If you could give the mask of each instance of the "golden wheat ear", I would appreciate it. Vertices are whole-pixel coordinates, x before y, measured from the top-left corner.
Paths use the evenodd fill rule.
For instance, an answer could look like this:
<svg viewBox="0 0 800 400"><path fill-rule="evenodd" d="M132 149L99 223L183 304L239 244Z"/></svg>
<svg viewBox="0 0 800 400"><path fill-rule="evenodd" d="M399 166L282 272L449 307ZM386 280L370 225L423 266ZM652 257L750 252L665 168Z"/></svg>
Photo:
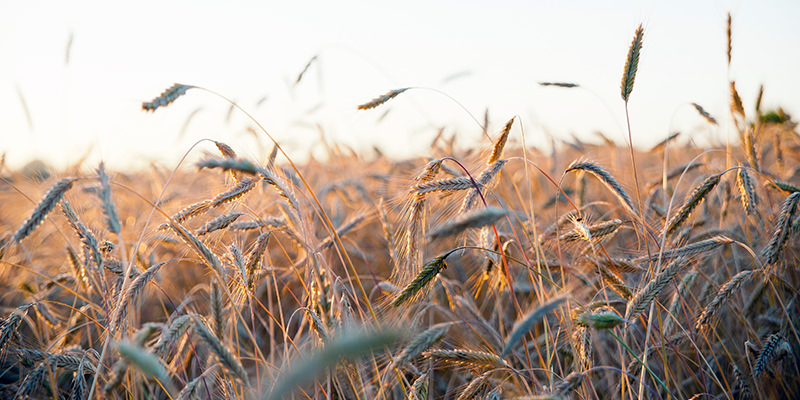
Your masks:
<svg viewBox="0 0 800 400"><path fill-rule="evenodd" d="M167 89L158 96L149 102L142 102L142 109L146 111L155 111L157 108L166 106L170 104L185 93L188 90L196 86L186 85L176 83Z"/></svg>

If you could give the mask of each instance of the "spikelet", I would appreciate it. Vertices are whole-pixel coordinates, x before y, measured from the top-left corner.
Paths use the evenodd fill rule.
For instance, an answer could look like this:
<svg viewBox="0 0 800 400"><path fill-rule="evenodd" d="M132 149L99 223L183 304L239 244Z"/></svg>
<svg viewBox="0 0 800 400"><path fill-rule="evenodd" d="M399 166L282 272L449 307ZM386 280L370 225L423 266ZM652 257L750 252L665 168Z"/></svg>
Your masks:
<svg viewBox="0 0 800 400"><path fill-rule="evenodd" d="M69 178L63 178L50 187L29 217L22 224L11 238L12 241L17 243L26 237L38 226L72 186L74 182L79 178Z"/></svg>
<svg viewBox="0 0 800 400"><path fill-rule="evenodd" d="M186 85L175 83L169 88L160 94L160 95L149 102L142 102L142 109L146 111L155 111L157 108L169 105L179 97L183 95L186 91L195 87L196 86Z"/></svg>
<svg viewBox="0 0 800 400"><path fill-rule="evenodd" d="M713 125L718 125L718 124L717 120L710 115L703 107L696 103L692 103L692 104L699 114L709 123Z"/></svg>
<svg viewBox="0 0 800 400"><path fill-rule="evenodd" d="M379 106L387 102L410 88L405 88L392 90L383 95L372 100L366 103L362 104L357 107L360 110L368 110Z"/></svg>
<svg viewBox="0 0 800 400"><path fill-rule="evenodd" d="M502 158L503 151L509 135L512 126L515 118L511 118L506 124L503 130L496 140L494 144L492 153L487 161L487 165L491 165L496 161Z"/></svg>
<svg viewBox="0 0 800 400"><path fill-rule="evenodd" d="M643 41L643 26L640 24L636 31L628 52L621 84L621 98L627 103L633 88L635 77L637 72L640 53Z"/></svg>
<svg viewBox="0 0 800 400"><path fill-rule="evenodd" d="M668 236L673 234L689 216L694 209L706 198L711 191L720 181L722 173L712 175L707 178L698 186L694 190L688 197L676 214L670 219L665 228L666 233Z"/></svg>

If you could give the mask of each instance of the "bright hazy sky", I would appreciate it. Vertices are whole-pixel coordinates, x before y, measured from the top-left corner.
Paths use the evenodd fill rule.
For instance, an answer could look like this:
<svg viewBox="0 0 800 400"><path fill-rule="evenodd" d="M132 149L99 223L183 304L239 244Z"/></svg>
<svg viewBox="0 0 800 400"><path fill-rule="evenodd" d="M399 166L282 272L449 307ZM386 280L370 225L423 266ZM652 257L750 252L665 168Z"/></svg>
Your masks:
<svg viewBox="0 0 800 400"><path fill-rule="evenodd" d="M597 129L623 144L625 119L619 86L627 49L637 25L644 24L644 47L630 105L634 144L646 148L677 130L699 142L723 142L729 130L725 26L728 11L733 15L733 61L729 72L750 112L760 84L765 84L764 108L784 107L789 113L800 117L800 1L770 1L290 1L141 1L120 3L104 1L3 1L0 8L0 149L9 165L17 166L36 156L56 165L70 164L89 152L89 167L104 159L111 167L143 166L155 159L170 167L197 141L206 137L228 143L242 155L262 159L272 146L265 137L247 134L248 120L222 100L204 91L191 91L169 107L148 113L141 110L141 101L148 101L175 82L206 87L238 102L281 142L292 157L303 158L310 150L319 149L319 124L327 140L347 145L367 154L374 145L393 156L429 155L429 143L441 126L463 146L487 144L473 118L449 97L428 89L410 90L375 111L357 111L356 106L393 89L410 86L432 88L456 99L480 122L488 106L492 135L511 117L519 114L528 144L547 147L551 137L595 141ZM719 128L706 125L689 103L698 102L721 121ZM541 80L581 83L581 90L539 87ZM314 54L319 57L296 87L291 84ZM195 156L214 147L207 142L191 153ZM521 134L518 123L512 132L517 141ZM21 97L29 110L29 123Z"/></svg>

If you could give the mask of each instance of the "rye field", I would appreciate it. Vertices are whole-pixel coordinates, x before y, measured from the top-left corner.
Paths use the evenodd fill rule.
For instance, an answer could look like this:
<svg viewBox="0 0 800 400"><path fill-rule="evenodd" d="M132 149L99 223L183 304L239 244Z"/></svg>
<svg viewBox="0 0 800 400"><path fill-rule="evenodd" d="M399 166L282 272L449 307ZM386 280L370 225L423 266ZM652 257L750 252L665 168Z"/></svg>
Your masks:
<svg viewBox="0 0 800 400"><path fill-rule="evenodd" d="M261 159L246 159L224 141L205 140L202 160L190 165L134 171L109 171L102 163L43 174L1 168L0 177L0 398L29 399L792 399L800 396L799 271L800 140L791 117L781 110L762 110L760 98L742 99L730 81L730 114L712 115L695 103L698 121L715 126L728 117L732 122L731 140L704 148L673 135L649 150L605 139L598 144L569 140L547 152L512 139L521 129L518 118L479 126L485 142L465 149L454 137L436 136L429 154L399 161L380 154L358 154L335 144L327 145L327 157L296 163L254 118L251 125L273 150ZM619 108L635 101L635 79L644 38L641 26L633 34L621 79ZM142 105L144 111L163 112L170 104L205 88L178 83ZM372 113L415 89L399 88L357 106ZM574 83L542 82L556 90L572 90ZM605 154L603 161L586 154Z"/></svg>

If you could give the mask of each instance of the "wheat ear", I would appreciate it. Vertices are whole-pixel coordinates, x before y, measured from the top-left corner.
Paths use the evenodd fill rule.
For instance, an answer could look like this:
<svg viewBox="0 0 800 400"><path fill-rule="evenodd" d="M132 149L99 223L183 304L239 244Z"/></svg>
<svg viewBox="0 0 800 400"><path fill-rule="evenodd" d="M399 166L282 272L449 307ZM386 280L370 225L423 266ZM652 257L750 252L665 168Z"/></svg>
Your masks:
<svg viewBox="0 0 800 400"><path fill-rule="evenodd" d="M633 88L634 82L638 67L639 58L643 42L643 26L640 24L636 30L628 52L621 84L621 98L627 103Z"/></svg>
<svg viewBox="0 0 800 400"><path fill-rule="evenodd" d="M713 125L718 125L718 124L717 120L708 113L703 107L696 103L692 103L692 104L699 114L709 123Z"/></svg>
<svg viewBox="0 0 800 400"><path fill-rule="evenodd" d="M244 383L248 383L248 375L247 373L237 358L232 354L228 348L223 345L217 337L212 333L201 319L195 316L194 323L195 331L202 340L208 344L212 352L217 356L219 360L228 370L233 376L238 378Z"/></svg>
<svg viewBox="0 0 800 400"><path fill-rule="evenodd" d="M367 110L375 108L387 102L410 88L405 88L392 90L383 95L376 98L366 103L362 104L357 107L360 110Z"/></svg>
<svg viewBox="0 0 800 400"><path fill-rule="evenodd" d="M515 118L511 118L506 124L503 129L501 133L495 141L491 155L487 161L487 165L491 165L496 161L502 158L503 151L509 135L512 126Z"/></svg>
<svg viewBox="0 0 800 400"><path fill-rule="evenodd" d="M446 266L445 258L453 252L452 249L451 251L441 256L435 258L423 267L419 274L396 296L392 303L394 307L398 307L408 300L414 297L434 279Z"/></svg>
<svg viewBox="0 0 800 400"><path fill-rule="evenodd" d="M12 237L10 241L19 242L30 234L44 219L47 215L57 204L78 178L67 177L60 180L50 187L36 207L30 217L25 220Z"/></svg>
<svg viewBox="0 0 800 400"><path fill-rule="evenodd" d="M600 180L610 190L620 199L628 211L635 214L635 208L631 198L614 177L601 167L595 163L590 161L575 161L566 169L565 173L573 171L584 171L589 172Z"/></svg>
<svg viewBox="0 0 800 400"><path fill-rule="evenodd" d="M563 82L539 82L540 87L541 86L546 86L544 87L551 86L565 88L573 88L580 87L580 85L575 83Z"/></svg>
<svg viewBox="0 0 800 400"><path fill-rule="evenodd" d="M695 325L697 330L701 330L707 326L710 322L711 318L715 315L718 310L746 280L751 278L751 276L756 272L752 270L745 270L739 272L720 288L712 300L704 309L700 316L697 320Z"/></svg>
<svg viewBox="0 0 800 400"><path fill-rule="evenodd" d="M673 278L690 264L683 258L678 258L665 268L642 289L636 293L632 300L628 304L626 311L625 318L629 320L634 318L647 308L650 304L660 293Z"/></svg>
<svg viewBox="0 0 800 400"><path fill-rule="evenodd" d="M756 215L757 211L758 199L752 179L748 171L744 168L739 168L737 171L736 183L740 194L740 198L744 209L747 215L752 216Z"/></svg>
<svg viewBox="0 0 800 400"><path fill-rule="evenodd" d="M404 366L405 364L414 359L423 352L442 339L447 332L452 323L439 323L427 329L413 338L394 359L393 362L394 367L399 368Z"/></svg>
<svg viewBox="0 0 800 400"><path fill-rule="evenodd" d="M427 236L432 240L457 234L471 228L476 228L486 226L492 224L509 213L501 208L491 206L471 211L462 214L431 229Z"/></svg>
<svg viewBox="0 0 800 400"><path fill-rule="evenodd" d="M109 182L109 178L105 170L104 163L101 162L97 170L98 178L100 182L100 189L98 194L103 204L103 211L105 215L106 228L112 233L119 234L121 229L117 212L116 207L111 198L111 191Z"/></svg>
<svg viewBox="0 0 800 400"><path fill-rule="evenodd" d="M678 211L668 222L665 228L666 233L668 236L673 234L685 221L691 213L708 195L711 191L720 181L722 173L712 175L707 178L698 186L692 192Z"/></svg>
<svg viewBox="0 0 800 400"><path fill-rule="evenodd" d="M545 315L553 310L565 301L566 301L566 297L561 296L552 299L529 312L514 324L514 326L506 338L504 347L500 355L504 357L510 352L515 344L526 334L532 329L534 325L542 319Z"/></svg>
<svg viewBox="0 0 800 400"><path fill-rule="evenodd" d="M762 250L762 257L765 264L770 265L776 264L780 254L791 233L791 225L797 209L797 205L800 200L800 192L794 192L786 198L781 208L778 220L776 223L771 239L767 246Z"/></svg>
<svg viewBox="0 0 800 400"><path fill-rule="evenodd" d="M461 349L456 349L452 350L429 350L424 353L425 357L450 363L469 366L488 368L496 368L505 367L508 365L502 358L495 354L486 352Z"/></svg>
<svg viewBox="0 0 800 400"><path fill-rule="evenodd" d="M175 101L179 97L183 95L188 90L196 86L186 85L175 83L169 88L162 92L159 96L148 102L142 102L142 109L146 111L154 111L160 107L166 106Z"/></svg>

